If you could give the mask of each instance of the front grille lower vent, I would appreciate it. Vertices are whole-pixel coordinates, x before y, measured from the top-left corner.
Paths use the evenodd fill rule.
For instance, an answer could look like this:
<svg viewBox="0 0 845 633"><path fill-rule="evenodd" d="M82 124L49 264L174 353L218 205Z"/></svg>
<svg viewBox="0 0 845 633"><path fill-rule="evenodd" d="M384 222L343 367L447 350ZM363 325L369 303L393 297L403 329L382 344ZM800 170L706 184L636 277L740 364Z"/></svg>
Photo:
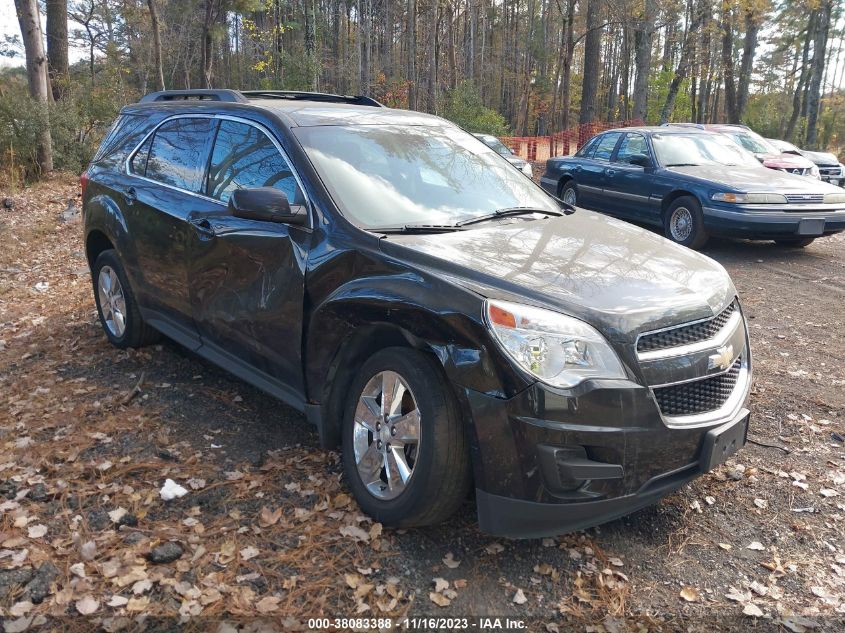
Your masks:
<svg viewBox="0 0 845 633"><path fill-rule="evenodd" d="M654 388L653 391L661 412L665 416L677 416L698 414L716 410L723 406L735 389L742 365L742 359L738 357L729 370L722 374L690 382L662 387Z"/></svg>
<svg viewBox="0 0 845 633"><path fill-rule="evenodd" d="M735 301L717 315L709 320L641 336L637 343L637 352L640 353L666 349L699 342L713 338L726 324L737 307Z"/></svg>

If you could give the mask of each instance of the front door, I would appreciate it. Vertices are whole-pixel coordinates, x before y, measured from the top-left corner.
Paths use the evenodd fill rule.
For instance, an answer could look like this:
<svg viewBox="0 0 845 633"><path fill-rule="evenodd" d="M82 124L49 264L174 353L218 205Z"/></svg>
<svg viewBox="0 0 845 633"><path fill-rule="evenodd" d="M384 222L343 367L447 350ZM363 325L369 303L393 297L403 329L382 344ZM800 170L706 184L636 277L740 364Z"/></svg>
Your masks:
<svg viewBox="0 0 845 633"><path fill-rule="evenodd" d="M616 132L610 132L600 136L590 156L580 162L580 169L575 177L578 188L578 198L579 204L601 211L612 211L608 207L604 194L604 189L606 181L606 173L612 154L622 133Z"/></svg>
<svg viewBox="0 0 845 633"><path fill-rule="evenodd" d="M605 185L605 197L610 208L614 214L627 218L644 222L653 222L659 218L659 209L655 206L660 197L655 197L652 202L653 161L646 137L639 133L631 132L625 134L611 163L608 167ZM641 163L648 161L648 166Z"/></svg>
<svg viewBox="0 0 845 633"><path fill-rule="evenodd" d="M192 262L190 270L190 292L193 315L203 341L203 353L231 371L248 379L289 402L297 403L304 392L302 353L304 275L311 235L310 228L234 217L228 213L192 216L191 220L196 230L192 248ZM273 186L285 192L291 205L307 205L302 190L279 144L264 129L246 121L223 119L220 123L210 161L205 194L225 204L234 189Z"/></svg>

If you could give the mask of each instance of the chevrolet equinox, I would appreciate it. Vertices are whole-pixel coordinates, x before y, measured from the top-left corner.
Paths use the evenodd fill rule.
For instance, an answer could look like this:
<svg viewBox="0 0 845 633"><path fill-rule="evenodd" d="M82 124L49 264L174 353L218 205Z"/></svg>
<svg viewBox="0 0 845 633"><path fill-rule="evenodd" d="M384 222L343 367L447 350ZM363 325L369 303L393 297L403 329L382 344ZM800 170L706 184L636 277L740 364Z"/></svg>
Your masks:
<svg viewBox="0 0 845 633"><path fill-rule="evenodd" d="M143 346L163 334L300 411L316 426L323 447L342 447L345 479L363 511L389 526L419 526L441 521L453 514L474 487L480 527L490 533L515 537L551 535L598 524L648 505L725 460L746 442L751 366L747 327L735 288L722 266L705 256L624 222L567 205L542 190L477 138L437 116L387 108L370 98L297 92L208 90L157 92L122 110L83 177L85 244L100 321L110 342L120 348Z"/></svg>

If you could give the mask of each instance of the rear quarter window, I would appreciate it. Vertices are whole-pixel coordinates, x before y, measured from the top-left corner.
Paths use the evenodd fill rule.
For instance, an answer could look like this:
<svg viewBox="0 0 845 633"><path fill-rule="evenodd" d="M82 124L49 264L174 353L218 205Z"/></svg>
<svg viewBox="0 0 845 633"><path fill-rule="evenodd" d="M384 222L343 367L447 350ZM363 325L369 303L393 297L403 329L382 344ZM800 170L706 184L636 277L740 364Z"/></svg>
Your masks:
<svg viewBox="0 0 845 633"><path fill-rule="evenodd" d="M117 118L104 138L92 160L92 164L96 164L108 167L118 168L128 155L137 145L154 124L147 116L123 114Z"/></svg>

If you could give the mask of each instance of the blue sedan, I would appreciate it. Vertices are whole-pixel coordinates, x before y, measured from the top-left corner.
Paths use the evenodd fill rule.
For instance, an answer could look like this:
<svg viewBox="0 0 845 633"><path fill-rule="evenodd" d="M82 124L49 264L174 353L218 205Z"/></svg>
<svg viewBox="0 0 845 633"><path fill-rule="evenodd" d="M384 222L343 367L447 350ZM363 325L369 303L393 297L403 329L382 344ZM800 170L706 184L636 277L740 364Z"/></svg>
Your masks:
<svg viewBox="0 0 845 633"><path fill-rule="evenodd" d="M817 237L845 231L845 195L840 188L816 180L766 169L751 155L726 137L692 128L664 126L610 130L592 138L572 157L549 158L541 184L544 189L571 204L593 209L628 220L661 227L667 237L678 243L695 249L702 248L710 235L766 239L789 246L806 246Z"/></svg>

